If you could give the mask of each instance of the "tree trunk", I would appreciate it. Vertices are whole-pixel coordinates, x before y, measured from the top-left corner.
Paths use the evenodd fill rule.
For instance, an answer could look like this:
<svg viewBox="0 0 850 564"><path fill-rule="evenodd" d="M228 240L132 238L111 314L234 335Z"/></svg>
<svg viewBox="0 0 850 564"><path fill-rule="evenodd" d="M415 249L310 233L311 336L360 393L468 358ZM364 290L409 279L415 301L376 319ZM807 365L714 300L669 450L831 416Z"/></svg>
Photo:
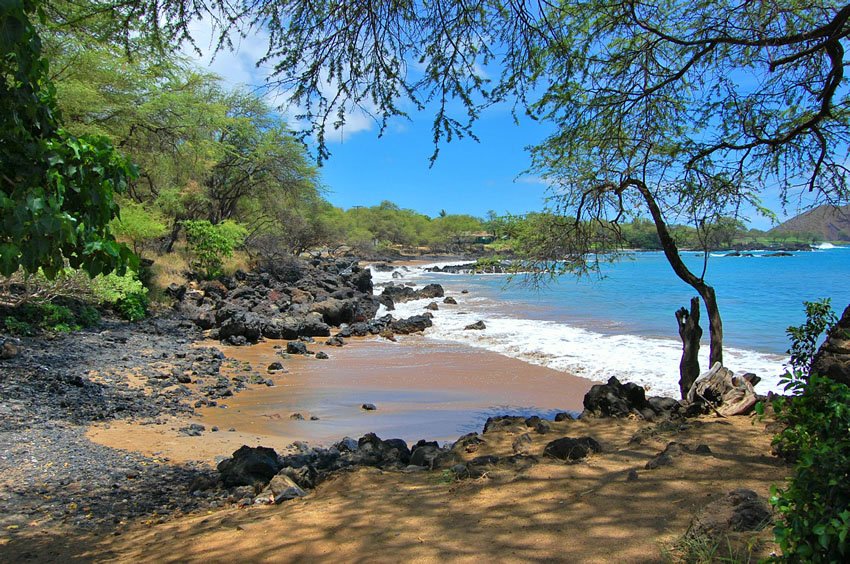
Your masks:
<svg viewBox="0 0 850 564"><path fill-rule="evenodd" d="M715 292L713 287L702 283L702 290L696 288L702 298L706 308L709 321L710 349L710 355L709 366L713 366L716 363L723 365L723 333L722 322L716 300Z"/></svg>
<svg viewBox="0 0 850 564"><path fill-rule="evenodd" d="M175 218L169 238L165 248L165 253L172 253L174 245L178 239L182 224L181 221Z"/></svg>
<svg viewBox="0 0 850 564"><path fill-rule="evenodd" d="M710 346L710 367L718 362L723 366L723 337L722 322L717 303L714 289L690 271L684 263L681 258L674 240L670 234L660 209L654 197L644 182L638 179L629 178L622 182L621 188L634 187L640 192L646 202L652 217L666 258L678 277L693 288L701 297L705 306L709 320Z"/></svg>
<svg viewBox="0 0 850 564"><path fill-rule="evenodd" d="M680 375L679 386L682 399L686 399L688 392L700 374L699 357L700 340L703 332L699 324L700 310L698 297L693 297L690 303L690 312L684 307L680 308L675 314L678 326L678 331L683 343L683 350L680 365Z"/></svg>

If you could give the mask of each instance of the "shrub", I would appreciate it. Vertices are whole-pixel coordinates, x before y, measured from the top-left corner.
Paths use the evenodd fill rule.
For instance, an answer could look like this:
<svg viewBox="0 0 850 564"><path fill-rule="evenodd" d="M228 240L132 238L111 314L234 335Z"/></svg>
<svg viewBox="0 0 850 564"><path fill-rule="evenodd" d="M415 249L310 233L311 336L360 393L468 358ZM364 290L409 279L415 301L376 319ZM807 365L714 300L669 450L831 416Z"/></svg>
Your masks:
<svg viewBox="0 0 850 564"><path fill-rule="evenodd" d="M92 291L97 302L113 307L122 317L131 321L136 321L145 317L148 304L148 290L137 278L134 272L128 270L122 277L112 273L98 276L91 281Z"/></svg>
<svg viewBox="0 0 850 564"><path fill-rule="evenodd" d="M28 322L19 319L10 314L5 317L4 322L5 329L9 334L17 336L26 336L31 335L35 332L35 328Z"/></svg>
<svg viewBox="0 0 850 564"><path fill-rule="evenodd" d="M129 241L132 245L134 253L141 256L141 251L149 242L162 236L166 233L167 229L164 218L158 212L146 209L143 205L130 201L126 201L120 205L120 216L110 222L110 229L116 237Z"/></svg>
<svg viewBox="0 0 850 564"><path fill-rule="evenodd" d="M40 330L46 330L58 332L68 332L81 329L81 324L77 316L71 308L65 305L48 301L37 301L24 303L8 311L4 320L5 329L12 334L22 336L31 335Z"/></svg>
<svg viewBox="0 0 850 564"><path fill-rule="evenodd" d="M792 339L790 371L785 375L786 391L792 391L791 397L774 399L773 405L777 418L786 428L774 438L774 444L782 454L796 461L794 471L785 488L772 488L771 502L782 518L773 529L786 561L845 562L850 558L847 536L850 532L850 428L850 387L809 371L819 337L836 320L827 300L819 302L806 303L807 322L799 327L790 327L787 332Z"/></svg>
<svg viewBox="0 0 850 564"><path fill-rule="evenodd" d="M231 221L227 221L214 225L205 220L187 220L182 223L186 229L188 248L194 259L192 264L193 268L199 269L206 278L210 279L222 274L223 259L232 256L234 249L243 243L247 235L247 231L243 226Z"/></svg>
<svg viewBox="0 0 850 564"><path fill-rule="evenodd" d="M88 305L82 305L76 315L78 322L84 327L93 327L100 323L101 319L101 315L95 307Z"/></svg>

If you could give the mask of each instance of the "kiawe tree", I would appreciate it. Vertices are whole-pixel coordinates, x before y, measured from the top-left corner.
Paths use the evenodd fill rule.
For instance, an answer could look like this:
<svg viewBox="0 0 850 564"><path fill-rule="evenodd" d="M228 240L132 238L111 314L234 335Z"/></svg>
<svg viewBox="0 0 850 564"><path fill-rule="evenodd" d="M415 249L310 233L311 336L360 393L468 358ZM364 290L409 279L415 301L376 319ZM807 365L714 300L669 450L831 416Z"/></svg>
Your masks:
<svg viewBox="0 0 850 564"><path fill-rule="evenodd" d="M831 2L604 1L518 2L484 1L461 3L438 0L431 2L258 2L255 23L266 24L271 34L267 61L275 64L274 85L289 91L294 102L304 107L321 142L324 129L345 119L341 101L361 106L382 121L433 103L435 143L471 132L469 127L487 105L512 97L535 118L554 123L556 132L533 150L533 168L552 184L557 208L570 219L551 231L553 242L536 246L555 253L545 257L579 272L596 265L595 258L618 242L618 222L640 210L652 217L663 249L676 275L696 290L707 309L711 342L710 362L722 362L722 323L714 290L705 280L705 270L693 272L681 258L667 222L686 219L698 229L727 216L736 217L747 204L759 210L759 195L765 186L776 185L785 200L799 187L835 204L848 200L845 163L850 126L844 68L850 6ZM490 84L481 70L489 65L502 69L499 78ZM451 100L460 100L464 114L451 115Z"/></svg>
<svg viewBox="0 0 850 564"><path fill-rule="evenodd" d="M722 361L722 324L714 290L705 280L705 267L693 272L681 258L668 224L685 221L699 229L758 205L762 190L775 186L786 203L802 189L812 194L810 202L847 202L848 92L844 71L850 5L832 2L765 1L593 0L530 2L501 0L378 2L326 0L254 0L239 5L199 0L189 4L176 0L92 1L93 13L110 9L116 20L132 26L141 18L144 27L165 39L189 39L191 19L205 14L226 47L234 36L262 26L270 40L263 63L273 68L270 86L286 92L302 112L318 142L320 159L326 157L325 130L343 125L347 109L358 107L384 127L390 119L423 109L434 111L433 130L435 145L472 133L472 124L489 105L511 99L517 109L554 125L554 133L532 151L534 169L552 185L555 208L564 220L549 222L533 245L554 267L582 271L597 267L599 254L618 249L620 221L640 213L651 216L665 254L677 276L697 290L706 308L711 339L711 362Z"/></svg>

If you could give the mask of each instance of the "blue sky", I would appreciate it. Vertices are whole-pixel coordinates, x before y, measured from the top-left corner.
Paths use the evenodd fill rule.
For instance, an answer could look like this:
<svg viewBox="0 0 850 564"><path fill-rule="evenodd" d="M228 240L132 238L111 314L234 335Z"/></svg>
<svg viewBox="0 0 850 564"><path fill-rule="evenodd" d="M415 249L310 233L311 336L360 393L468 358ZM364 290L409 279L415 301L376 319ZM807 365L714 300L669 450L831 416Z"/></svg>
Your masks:
<svg viewBox="0 0 850 564"><path fill-rule="evenodd" d="M380 139L377 124L362 114L351 114L343 131L327 131L328 147L332 155L321 168L322 181L327 190L326 197L334 205L345 208L376 205L387 199L404 208L410 208L433 217L444 209L449 213L464 213L482 217L490 210L515 214L541 210L545 206L546 186L533 176L523 175L530 163L526 147L542 140L547 132L546 126L523 117L517 126L507 106L492 108L483 114L473 128L480 142L467 138L441 144L439 157L432 167L429 160L433 147L431 124L434 115L424 112L411 114L411 120L399 118L392 120ZM195 61L220 76L227 85L262 85L266 70L253 65L265 53L266 37L261 33L242 40L235 52L221 52L211 62L208 56ZM767 192L763 203L782 219L786 217L781 211L777 197ZM202 50L209 32L201 22L193 27ZM752 227L768 229L772 226L767 219L749 213Z"/></svg>

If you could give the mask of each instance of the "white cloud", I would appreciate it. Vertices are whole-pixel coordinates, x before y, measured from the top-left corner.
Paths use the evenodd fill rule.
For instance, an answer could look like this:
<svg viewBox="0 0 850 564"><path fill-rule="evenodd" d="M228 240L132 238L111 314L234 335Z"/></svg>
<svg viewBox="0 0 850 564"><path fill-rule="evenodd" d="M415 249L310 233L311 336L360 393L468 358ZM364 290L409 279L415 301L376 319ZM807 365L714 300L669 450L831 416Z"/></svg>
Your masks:
<svg viewBox="0 0 850 564"><path fill-rule="evenodd" d="M514 179L515 183L523 184L536 185L544 186L545 187L550 188L554 185L542 177L538 176L526 175L522 175Z"/></svg>
<svg viewBox="0 0 850 564"><path fill-rule="evenodd" d="M216 51L218 37L212 24L209 20L204 19L193 22L189 27L196 45L201 52L200 56L191 45L184 45L183 52L199 66L206 69L220 77L223 83L227 86L233 88L241 86L252 87L258 87L264 83L266 76L262 69L256 68L256 63L266 52L268 40L268 36L264 31L259 30L245 38L235 38L233 50L225 48Z"/></svg>
<svg viewBox="0 0 850 564"><path fill-rule="evenodd" d="M218 38L212 22L205 18L192 23L190 29L201 56L189 45L183 47L183 53L188 56L199 66L219 76L225 86L232 88L244 86L263 90L266 100L273 106L279 108L281 117L294 128L305 128L310 125L295 117L305 113L304 108L289 104L288 93L265 87L270 76L273 64L269 63L258 67L256 63L267 54L269 35L265 29L250 29L244 38L235 35L233 49L223 48L216 51ZM359 108L353 104L344 105L344 125L335 128L332 124L336 119L337 107L333 108L326 133L327 143L344 142L359 133L374 130L379 123L372 115L378 115L378 107L368 101ZM338 91L334 84L324 79L320 85L320 92L329 99Z"/></svg>

